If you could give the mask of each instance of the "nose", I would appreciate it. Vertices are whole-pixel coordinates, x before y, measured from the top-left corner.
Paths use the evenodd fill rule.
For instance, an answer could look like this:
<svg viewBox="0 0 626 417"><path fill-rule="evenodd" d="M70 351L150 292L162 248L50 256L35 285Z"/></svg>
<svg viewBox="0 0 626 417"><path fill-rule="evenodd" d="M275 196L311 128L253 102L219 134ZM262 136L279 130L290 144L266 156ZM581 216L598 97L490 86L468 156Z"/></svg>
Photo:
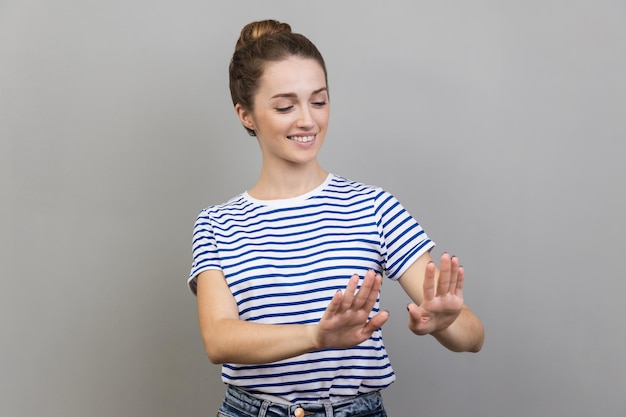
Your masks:
<svg viewBox="0 0 626 417"><path fill-rule="evenodd" d="M298 115L297 124L298 127L304 129L309 129L313 127L314 123L312 115L310 110L307 106L303 106L300 111Z"/></svg>

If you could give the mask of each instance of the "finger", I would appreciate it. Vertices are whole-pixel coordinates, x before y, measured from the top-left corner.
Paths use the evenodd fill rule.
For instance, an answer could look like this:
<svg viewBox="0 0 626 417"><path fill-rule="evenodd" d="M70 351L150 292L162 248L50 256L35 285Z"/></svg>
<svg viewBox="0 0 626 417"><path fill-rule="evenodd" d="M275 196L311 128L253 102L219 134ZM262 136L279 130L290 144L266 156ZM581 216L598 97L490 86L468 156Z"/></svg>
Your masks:
<svg viewBox="0 0 626 417"><path fill-rule="evenodd" d="M461 266L459 266L458 271L458 275L455 293L458 297L463 297L462 292L464 280L464 268Z"/></svg>
<svg viewBox="0 0 626 417"><path fill-rule="evenodd" d="M407 305L407 310L409 314L409 327L411 327L411 323L414 322L419 319L420 315L418 311L419 307L415 304L411 303Z"/></svg>
<svg viewBox="0 0 626 417"><path fill-rule="evenodd" d="M343 295L341 290L337 290L336 292L331 299L331 300L325 311L324 316L329 317L337 313L341 305L342 301Z"/></svg>
<svg viewBox="0 0 626 417"><path fill-rule="evenodd" d="M430 317L430 313L428 311L414 303L410 303L407 307L407 311L409 312L409 320L417 323L426 320Z"/></svg>
<svg viewBox="0 0 626 417"><path fill-rule="evenodd" d="M343 297L341 304L341 309L346 310L350 308L353 302L357 288L360 278L358 274L353 274L348 283L344 292Z"/></svg>
<svg viewBox="0 0 626 417"><path fill-rule="evenodd" d="M450 260L451 264L451 268L449 284L447 293L451 294L455 294L457 285L458 275L459 261L457 257L453 255Z"/></svg>
<svg viewBox="0 0 626 417"><path fill-rule="evenodd" d="M372 274L374 275L374 283L372 287L369 295L364 307L369 313L374 307L376 303L379 299L380 291L382 284L382 275L378 273L374 273L372 270Z"/></svg>
<svg viewBox="0 0 626 417"><path fill-rule="evenodd" d="M419 335L423 335L429 333L430 329L429 322L430 317L427 311L423 309L415 304L410 304L406 307L409 313L408 326L410 330Z"/></svg>
<svg viewBox="0 0 626 417"><path fill-rule="evenodd" d="M441 257L441 263L440 261L441 268L437 285L437 290L436 292L437 296L444 296L448 292L449 284L450 284L451 266L450 258L448 254L444 253Z"/></svg>
<svg viewBox="0 0 626 417"><path fill-rule="evenodd" d="M374 305L378 297L378 293L380 288L380 284L379 275L372 270L368 270L358 291L353 302L352 308L356 310L364 308L370 310Z"/></svg>
<svg viewBox="0 0 626 417"><path fill-rule="evenodd" d="M378 313L367 322L364 327L364 332L367 333L368 337L375 331L382 327L386 323L390 316L389 312L385 310Z"/></svg>
<svg viewBox="0 0 626 417"><path fill-rule="evenodd" d="M429 301L433 299L435 294L435 277L436 267L434 262L430 261L426 266L425 272L425 276L423 284L423 291L424 301Z"/></svg>

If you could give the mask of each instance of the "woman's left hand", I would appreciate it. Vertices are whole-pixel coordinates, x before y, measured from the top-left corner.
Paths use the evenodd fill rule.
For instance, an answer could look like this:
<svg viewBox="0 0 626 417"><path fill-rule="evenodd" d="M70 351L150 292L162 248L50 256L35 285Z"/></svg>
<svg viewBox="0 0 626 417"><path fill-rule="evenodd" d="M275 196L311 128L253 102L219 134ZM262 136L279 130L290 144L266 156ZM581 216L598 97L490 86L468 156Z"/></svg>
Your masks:
<svg viewBox="0 0 626 417"><path fill-rule="evenodd" d="M441 269L438 280L436 280L436 265L431 261L426 266L423 287L423 302L419 306L413 303L409 304L407 308L409 312L409 327L412 332L418 335L430 334L445 329L453 323L462 311L464 305L462 291L464 276L463 267L459 266L459 261L457 257L451 257L444 253L441 257Z"/></svg>

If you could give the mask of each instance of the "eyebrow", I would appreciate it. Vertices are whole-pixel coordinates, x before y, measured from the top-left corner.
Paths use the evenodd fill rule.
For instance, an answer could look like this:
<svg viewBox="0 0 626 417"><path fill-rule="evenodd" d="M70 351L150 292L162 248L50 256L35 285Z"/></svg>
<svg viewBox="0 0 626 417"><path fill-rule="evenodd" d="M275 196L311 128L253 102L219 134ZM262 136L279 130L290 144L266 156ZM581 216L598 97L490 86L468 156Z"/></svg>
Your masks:
<svg viewBox="0 0 626 417"><path fill-rule="evenodd" d="M292 98L297 97L297 94L293 93L280 93L271 97L271 99L280 98ZM328 88L326 87L322 87L312 92L312 96L328 90Z"/></svg>

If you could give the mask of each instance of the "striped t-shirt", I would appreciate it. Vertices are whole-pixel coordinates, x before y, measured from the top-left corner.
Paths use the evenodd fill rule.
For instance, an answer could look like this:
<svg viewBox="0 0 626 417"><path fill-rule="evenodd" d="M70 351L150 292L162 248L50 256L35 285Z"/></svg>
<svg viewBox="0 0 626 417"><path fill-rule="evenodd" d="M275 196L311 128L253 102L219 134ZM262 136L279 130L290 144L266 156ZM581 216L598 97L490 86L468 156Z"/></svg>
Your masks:
<svg viewBox="0 0 626 417"><path fill-rule="evenodd" d="M190 289L195 293L197 275L204 270L215 269L222 271L238 306L240 319L252 322L276 324L309 324L318 322L335 292L345 288L350 277L356 273L362 277L370 268L395 280L417 259L434 246L421 227L393 196L380 188L355 182L330 174L322 185L303 196L281 200L259 201L244 193L223 204L209 207L201 211L195 224L193 238L193 264L188 282ZM336 400L383 388L392 383L395 378L379 329L368 340L353 348L316 351L273 363L258 365L223 364L221 380L252 392L280 397L290 402ZM378 299L372 313L380 311Z"/></svg>

